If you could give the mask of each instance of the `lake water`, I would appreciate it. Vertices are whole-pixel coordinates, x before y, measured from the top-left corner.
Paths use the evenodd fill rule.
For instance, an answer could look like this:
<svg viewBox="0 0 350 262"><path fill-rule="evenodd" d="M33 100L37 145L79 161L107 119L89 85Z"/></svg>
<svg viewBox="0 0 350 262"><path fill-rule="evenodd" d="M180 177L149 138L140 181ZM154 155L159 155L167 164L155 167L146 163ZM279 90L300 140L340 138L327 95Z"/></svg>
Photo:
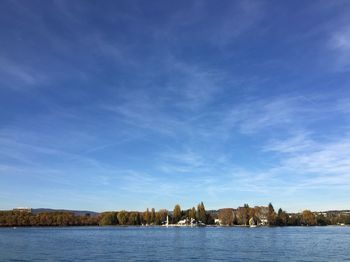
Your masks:
<svg viewBox="0 0 350 262"><path fill-rule="evenodd" d="M223 228L217 227L195 228L130 227L68 227L64 228L0 228L0 261L176 261L188 261L192 260L203 261L350 261L350 227L305 227L261 228Z"/></svg>

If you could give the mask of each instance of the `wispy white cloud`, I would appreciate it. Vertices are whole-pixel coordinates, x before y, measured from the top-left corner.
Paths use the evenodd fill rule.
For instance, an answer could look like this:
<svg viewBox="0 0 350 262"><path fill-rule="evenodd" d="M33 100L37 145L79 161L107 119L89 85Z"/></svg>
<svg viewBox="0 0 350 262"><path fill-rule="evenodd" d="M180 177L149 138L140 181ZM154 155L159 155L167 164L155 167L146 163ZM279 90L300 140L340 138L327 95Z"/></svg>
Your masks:
<svg viewBox="0 0 350 262"><path fill-rule="evenodd" d="M247 101L246 103L242 103L232 108L226 116L225 121L227 125L231 125L234 127L238 127L242 133L251 134L269 128L274 128L283 127L292 128L297 125L306 120L310 113L315 112L313 107L305 103L305 101L299 97L278 97L274 99L265 100Z"/></svg>
<svg viewBox="0 0 350 262"><path fill-rule="evenodd" d="M350 155L349 151L350 145L350 140L348 135L341 137L333 137L319 141L312 139L310 135L306 134L302 135L299 134L294 137L282 141L273 141L264 148L275 153L281 161L269 171L282 177L285 173L293 182L288 185L289 189L301 189L305 190L313 188L350 187Z"/></svg>
<svg viewBox="0 0 350 262"><path fill-rule="evenodd" d="M101 109L105 111L115 115L115 121L121 121L130 126L138 128L136 131L141 130L149 130L161 134L172 135L176 133L176 130L181 130L182 123L178 120L170 115L161 110L162 105L157 105L157 101L152 99L147 93L142 92L140 93L132 93L125 97L124 101L116 105L112 104L106 105L101 105Z"/></svg>
<svg viewBox="0 0 350 262"><path fill-rule="evenodd" d="M266 145L265 146L263 150L268 152L289 153L298 153L304 151L310 150L310 148L314 148L315 144L316 144L314 141L310 140L308 136L309 134L306 132L301 132L291 137L289 137L283 140L278 140L274 139L272 140Z"/></svg>
<svg viewBox="0 0 350 262"><path fill-rule="evenodd" d="M163 172L172 174L176 173L180 175L183 174L193 174L204 173L208 172L209 167L206 159L201 154L195 153L191 150L188 149L183 151L177 152L166 152L158 156L159 161L158 166L159 170Z"/></svg>
<svg viewBox="0 0 350 262"><path fill-rule="evenodd" d="M327 175L332 176L337 175L350 174L350 155L349 151L350 145L350 141L348 137L341 138L334 141L328 142L324 141L317 143L307 151L296 151L297 155L294 155L289 158L287 158L283 161L286 168L296 170L300 173L306 173L304 174L313 173ZM309 143L313 143L311 140Z"/></svg>
<svg viewBox="0 0 350 262"><path fill-rule="evenodd" d="M337 71L348 71L350 68L350 26L345 26L347 27L340 28L333 32L332 33L330 37L329 44L330 50L333 51L334 57L334 65Z"/></svg>
<svg viewBox="0 0 350 262"><path fill-rule="evenodd" d="M37 136L32 136L28 131L25 135L22 131L20 136L16 136L16 132L1 130L0 135L0 144L2 148L0 155L2 158L15 160L17 166L27 165L35 167L40 167L48 158L56 161L56 165L61 162L67 162L73 164L78 163L94 167L101 167L101 163L98 161L80 154L69 148L69 144L65 147L50 139L51 143L51 147L47 145L47 138L37 138ZM77 140L77 132L75 137Z"/></svg>
<svg viewBox="0 0 350 262"><path fill-rule="evenodd" d="M1 88L9 88L15 90L19 90L23 89L23 85L25 87L31 86L29 87L35 86L42 83L47 79L46 75L43 71L37 70L31 67L18 63L16 63L7 59L0 59L0 78L2 82Z"/></svg>
<svg viewBox="0 0 350 262"><path fill-rule="evenodd" d="M187 63L177 59L170 59L167 64L170 75L175 75L170 79L171 81L166 85L169 91L180 96L180 99L175 104L181 107L192 109L201 109L201 108L214 100L216 96L220 95L224 91L228 81L228 77L226 73L215 70L209 69L199 65Z"/></svg>

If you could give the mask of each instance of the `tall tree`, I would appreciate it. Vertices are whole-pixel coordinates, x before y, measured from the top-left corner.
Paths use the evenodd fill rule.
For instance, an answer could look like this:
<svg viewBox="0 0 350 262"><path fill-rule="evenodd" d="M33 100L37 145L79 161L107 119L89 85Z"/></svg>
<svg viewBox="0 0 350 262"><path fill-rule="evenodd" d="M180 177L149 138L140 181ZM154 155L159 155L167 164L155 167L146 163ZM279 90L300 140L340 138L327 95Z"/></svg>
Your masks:
<svg viewBox="0 0 350 262"><path fill-rule="evenodd" d="M174 221L172 222L177 223L181 218L181 208L179 204L176 204L173 211L173 219Z"/></svg>
<svg viewBox="0 0 350 262"><path fill-rule="evenodd" d="M189 210L189 218L192 219L190 218L195 219L196 219L196 211L195 207L191 207L193 208Z"/></svg>
<svg viewBox="0 0 350 262"><path fill-rule="evenodd" d="M271 225L275 225L276 218L276 214L274 209L272 203L269 203L268 208L268 212L267 219L268 225L273 226Z"/></svg>
<svg viewBox="0 0 350 262"><path fill-rule="evenodd" d="M205 207L202 201L199 205L198 203L197 210L197 220L202 222L205 223L206 223L206 214Z"/></svg>
<svg viewBox="0 0 350 262"><path fill-rule="evenodd" d="M143 214L143 219L144 223L148 225L150 224L151 216L151 215L148 208L147 208L145 212Z"/></svg>
<svg viewBox="0 0 350 262"><path fill-rule="evenodd" d="M155 224L156 217L156 213L154 208L152 208L151 211L151 215L150 222L151 224Z"/></svg>
<svg viewBox="0 0 350 262"><path fill-rule="evenodd" d="M168 210L164 209L160 209L158 212L160 215L161 222L165 222L167 218L168 214Z"/></svg>
<svg viewBox="0 0 350 262"><path fill-rule="evenodd" d="M156 212L155 219L155 224L157 225L161 225L163 221L162 220L162 214L160 212Z"/></svg>
<svg viewBox="0 0 350 262"><path fill-rule="evenodd" d="M243 223L244 225L248 225L249 223L250 216L249 218L250 211L250 208L248 204L244 204L243 209Z"/></svg>

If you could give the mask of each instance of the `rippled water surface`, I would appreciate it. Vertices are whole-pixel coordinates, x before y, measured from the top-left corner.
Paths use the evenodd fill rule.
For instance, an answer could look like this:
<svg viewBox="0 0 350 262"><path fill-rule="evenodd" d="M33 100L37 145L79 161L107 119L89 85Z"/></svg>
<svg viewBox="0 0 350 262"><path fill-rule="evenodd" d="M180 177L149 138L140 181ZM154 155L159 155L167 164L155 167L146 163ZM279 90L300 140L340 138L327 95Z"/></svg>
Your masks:
<svg viewBox="0 0 350 262"><path fill-rule="evenodd" d="M204 261L350 261L350 227L296 227L274 228L221 228L217 227L195 228L126 227L71 227L67 228L0 228L0 261L176 261L187 261L191 260Z"/></svg>

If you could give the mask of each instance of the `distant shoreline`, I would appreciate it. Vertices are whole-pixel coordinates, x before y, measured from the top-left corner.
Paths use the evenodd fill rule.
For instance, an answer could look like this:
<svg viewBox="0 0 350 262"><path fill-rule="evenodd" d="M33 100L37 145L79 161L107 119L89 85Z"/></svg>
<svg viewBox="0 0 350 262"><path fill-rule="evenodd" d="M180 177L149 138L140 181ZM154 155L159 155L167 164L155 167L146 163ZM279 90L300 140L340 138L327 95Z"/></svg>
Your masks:
<svg viewBox="0 0 350 262"><path fill-rule="evenodd" d="M184 227L218 226L227 227L265 227L269 226L273 227L277 226L324 226L328 225L341 226L350 225L350 210L335 211L315 212L309 210L305 210L300 213L288 213L280 208L276 211L271 203L267 206L258 206L250 207L247 203L237 208L224 208L217 210L206 210L202 201L195 207L183 210L177 203L172 211L161 209L157 211L153 208L143 212L137 211L110 211L99 213L89 211L44 209L21 208L5 211L0 211L0 227L33 227L96 226L138 226L142 227L153 226Z"/></svg>
<svg viewBox="0 0 350 262"><path fill-rule="evenodd" d="M163 228L167 229L176 228L190 228L194 229L203 228L248 228L253 230L259 228L312 228L316 228L337 227L342 228L346 227L350 227L350 225L322 225L308 226L302 225L292 226L294 225L286 226L261 226L253 227L242 225L235 225L229 226L225 225L219 226L221 225L208 225L199 227L199 226L173 226L151 225L148 226L136 225L83 225L70 225L66 226L14 226L16 227L10 226L0 226L0 229L10 229L31 228L35 229L36 228L67 228L65 229L72 228L143 228L147 229L156 228Z"/></svg>

